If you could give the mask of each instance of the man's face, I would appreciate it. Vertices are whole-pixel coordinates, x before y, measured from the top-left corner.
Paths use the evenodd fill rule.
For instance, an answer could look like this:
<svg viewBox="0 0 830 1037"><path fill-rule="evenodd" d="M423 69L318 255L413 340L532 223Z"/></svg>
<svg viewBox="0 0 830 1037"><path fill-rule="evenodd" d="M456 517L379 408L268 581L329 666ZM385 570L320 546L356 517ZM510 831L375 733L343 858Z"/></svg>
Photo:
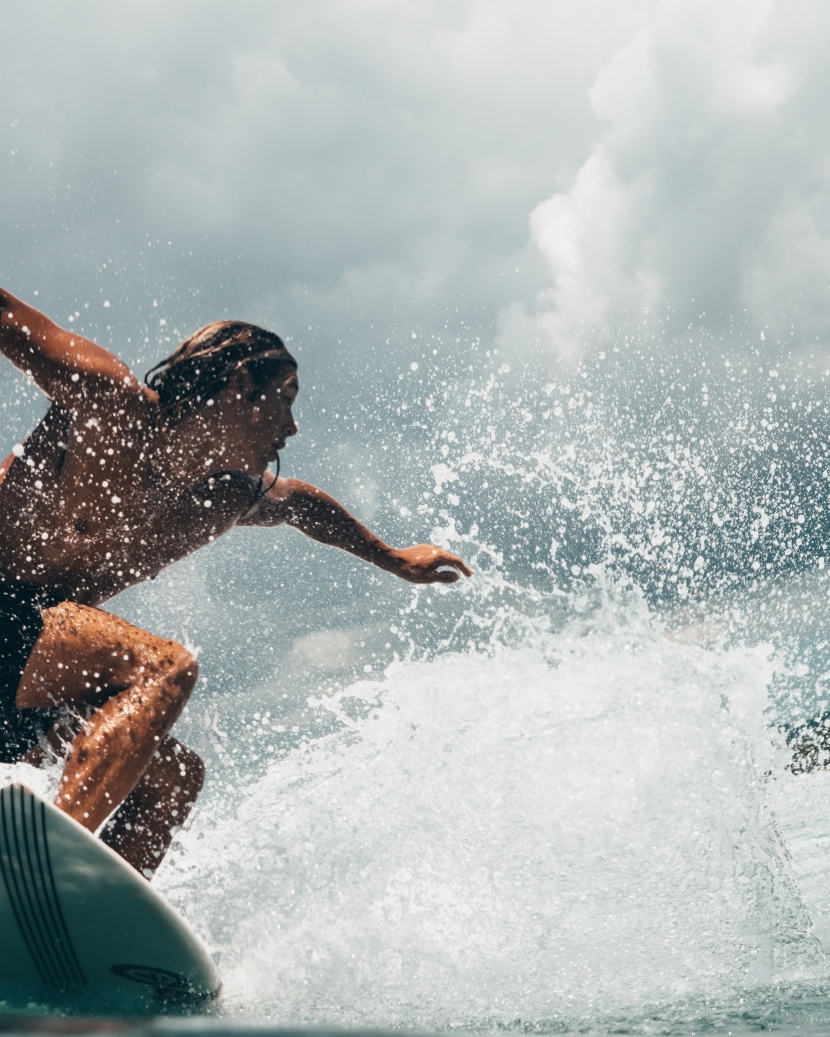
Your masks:
<svg viewBox="0 0 830 1037"><path fill-rule="evenodd" d="M254 407L254 426L261 435L268 452L268 461L275 460L277 452L285 447L287 439L298 432L293 416L292 409L298 393L299 385L296 371L292 371L287 374L271 380L261 387L255 387L252 392Z"/></svg>
<svg viewBox="0 0 830 1037"><path fill-rule="evenodd" d="M291 412L300 386L296 372L292 370L277 376L260 386L255 385L250 375L243 366L217 396L215 408L211 408L210 413L219 423L219 443L213 453L213 457L221 457L228 466L246 471L260 472L275 459L289 437L298 431Z"/></svg>

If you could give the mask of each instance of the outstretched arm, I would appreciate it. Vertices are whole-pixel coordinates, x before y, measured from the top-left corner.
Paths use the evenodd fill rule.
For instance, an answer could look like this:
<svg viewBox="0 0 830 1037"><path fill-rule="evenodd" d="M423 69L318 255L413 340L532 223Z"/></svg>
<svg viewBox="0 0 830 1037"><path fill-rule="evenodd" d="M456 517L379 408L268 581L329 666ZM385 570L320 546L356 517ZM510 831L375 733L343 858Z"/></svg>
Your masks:
<svg viewBox="0 0 830 1037"><path fill-rule="evenodd" d="M241 521L242 525L266 526L287 523L317 541L346 550L360 558L413 583L456 582L460 574L471 576L472 572L460 558L429 544L422 544L403 549L395 549L386 544L355 518L331 496L310 485L296 480L278 479L276 483Z"/></svg>
<svg viewBox="0 0 830 1037"><path fill-rule="evenodd" d="M97 392L108 387L130 386L134 391L138 384L132 377L127 367L110 352L85 338L62 329L43 314L0 288L0 354L33 379L49 398L70 408L89 387Z"/></svg>

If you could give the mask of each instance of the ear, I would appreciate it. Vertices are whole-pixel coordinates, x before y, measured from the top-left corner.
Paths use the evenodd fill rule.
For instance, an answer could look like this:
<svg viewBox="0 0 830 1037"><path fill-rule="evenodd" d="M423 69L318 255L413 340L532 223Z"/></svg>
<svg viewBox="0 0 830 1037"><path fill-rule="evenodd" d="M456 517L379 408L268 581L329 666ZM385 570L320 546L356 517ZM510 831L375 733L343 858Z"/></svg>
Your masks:
<svg viewBox="0 0 830 1037"><path fill-rule="evenodd" d="M254 388L252 378L244 365L235 370L228 382L228 388L234 395L238 395L245 399L249 399Z"/></svg>

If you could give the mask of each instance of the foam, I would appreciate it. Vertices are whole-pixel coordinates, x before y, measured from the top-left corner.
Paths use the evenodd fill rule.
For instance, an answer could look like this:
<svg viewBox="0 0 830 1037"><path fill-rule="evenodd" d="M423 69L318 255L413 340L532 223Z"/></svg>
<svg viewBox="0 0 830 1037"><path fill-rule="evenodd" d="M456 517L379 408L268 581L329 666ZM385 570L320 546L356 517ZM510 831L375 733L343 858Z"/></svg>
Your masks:
<svg viewBox="0 0 830 1037"><path fill-rule="evenodd" d="M768 648L715 649L679 643L661 630L638 595L611 591L561 625L512 648L444 655L392 665L380 680L359 682L315 702L315 708L347 716L356 701L370 711L335 734L299 745L248 789L238 812L211 802L212 822L202 815L160 877L163 890L207 933L222 957L228 1012L245 1017L345 1025L476 1026L594 1017L628 1005L690 996L727 997L737 989L820 975L824 963L767 802L770 737L763 714L773 667Z"/></svg>

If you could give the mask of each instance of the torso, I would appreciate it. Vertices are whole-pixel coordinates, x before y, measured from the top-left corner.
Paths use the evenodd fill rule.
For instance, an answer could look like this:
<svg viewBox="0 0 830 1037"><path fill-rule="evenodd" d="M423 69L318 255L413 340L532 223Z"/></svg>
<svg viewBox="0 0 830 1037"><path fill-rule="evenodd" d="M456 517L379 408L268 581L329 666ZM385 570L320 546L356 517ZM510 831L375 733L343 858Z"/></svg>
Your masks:
<svg viewBox="0 0 830 1037"><path fill-rule="evenodd" d="M124 589L153 576L169 564L204 545L234 526L256 501L258 480L244 473L209 473L196 485L185 485L173 478L166 456L165 433L159 429L155 402L144 393L116 411L92 404L75 413L53 405L26 442L23 456L10 456L0 469L0 581L18 580L49 590L51 596L96 605Z"/></svg>

